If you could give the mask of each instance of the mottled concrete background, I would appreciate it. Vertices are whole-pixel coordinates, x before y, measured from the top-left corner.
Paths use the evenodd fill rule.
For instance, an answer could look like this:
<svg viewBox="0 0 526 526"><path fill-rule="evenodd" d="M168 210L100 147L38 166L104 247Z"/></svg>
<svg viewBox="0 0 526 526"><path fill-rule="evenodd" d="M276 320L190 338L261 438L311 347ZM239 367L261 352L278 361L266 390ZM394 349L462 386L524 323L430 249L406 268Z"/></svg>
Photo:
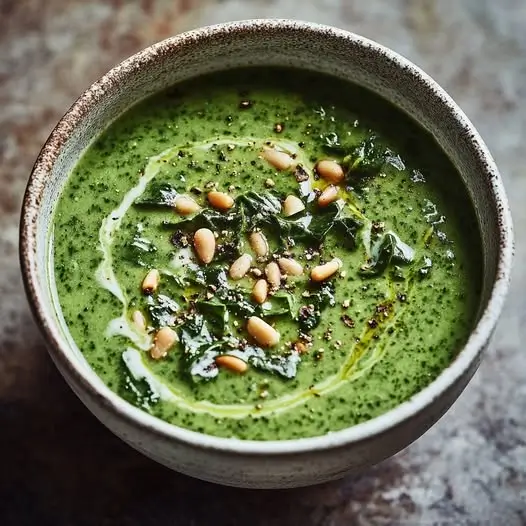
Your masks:
<svg viewBox="0 0 526 526"><path fill-rule="evenodd" d="M206 3L195 0L92 0L0 0L0 284L2 297L0 313L0 525L234 525L313 526L426 524L519 526L526 522L526 357L523 346L526 335L524 240L526 225L525 127L526 121L526 3L522 0L274 0L231 0ZM273 492L242 491L210 485L169 472L129 449L102 427L75 398L51 364L24 300L17 258L18 210L32 163L52 127L78 94L112 65L146 45L190 27L218 21L263 16L297 17L345 27L373 38L400 51L432 74L456 99L478 127L491 148L502 171L514 211L518 243L513 289L495 341L473 382L453 408L430 432L402 453L360 477L307 489Z"/></svg>

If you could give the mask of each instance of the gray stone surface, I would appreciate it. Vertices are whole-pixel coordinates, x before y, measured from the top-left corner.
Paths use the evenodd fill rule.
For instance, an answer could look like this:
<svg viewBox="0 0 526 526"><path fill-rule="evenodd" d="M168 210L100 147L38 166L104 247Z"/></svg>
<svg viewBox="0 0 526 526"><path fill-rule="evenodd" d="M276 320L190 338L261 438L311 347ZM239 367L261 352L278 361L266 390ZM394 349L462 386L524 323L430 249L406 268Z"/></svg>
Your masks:
<svg viewBox="0 0 526 526"><path fill-rule="evenodd" d="M368 525L526 525L526 356L523 349L526 315L524 295L526 276L521 264L526 254L526 181L523 143L526 129L526 3L522 0L273 0L231 0L212 2L193 0L94 1L70 0L0 0L0 253L2 257L0 280L0 525L243 525L341 526L345 524ZM446 416L422 438L400 454L362 475L314 488L274 492L244 491L210 485L169 472L129 449L106 431L70 392L48 358L24 299L17 259L18 210L32 162L53 125L78 94L110 66L145 45L186 28L212 22L263 16L295 17L336 25L364 34L401 52L435 77L462 106L486 139L501 169L510 197L516 226L517 252L512 291L494 342L473 382Z"/></svg>

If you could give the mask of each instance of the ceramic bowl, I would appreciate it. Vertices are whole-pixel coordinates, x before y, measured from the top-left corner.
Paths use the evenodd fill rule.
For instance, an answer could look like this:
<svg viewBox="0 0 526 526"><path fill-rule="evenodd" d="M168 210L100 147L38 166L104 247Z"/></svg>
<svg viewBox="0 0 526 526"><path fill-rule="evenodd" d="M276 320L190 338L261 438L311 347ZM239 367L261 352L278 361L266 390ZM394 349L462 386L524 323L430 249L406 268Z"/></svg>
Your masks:
<svg viewBox="0 0 526 526"><path fill-rule="evenodd" d="M360 36L334 28L290 20L252 20L218 25L199 29L173 37L147 48L118 65L89 88L74 104L58 124L40 153L29 181L23 204L20 243L21 267L29 301L56 365L74 391L99 420L124 441L151 458L179 472L210 481L235 486L259 488L292 487L324 482L370 466L394 454L415 440L440 418L460 394L476 370L498 319L508 287L513 247L510 214L501 179L492 157L472 124L442 88L416 66L396 53ZM483 289L477 323L466 344L457 357L430 385L409 400L383 415L359 425L323 436L287 441L242 441L199 434L164 422L129 404L107 388L91 369L70 338L62 320L54 289L49 241L53 210L65 181L84 150L107 125L133 104L151 94L183 80L205 73L240 66L271 66L289 66L326 73L361 85L377 93L410 115L424 128L430 131L457 168L473 202L483 242Z"/></svg>

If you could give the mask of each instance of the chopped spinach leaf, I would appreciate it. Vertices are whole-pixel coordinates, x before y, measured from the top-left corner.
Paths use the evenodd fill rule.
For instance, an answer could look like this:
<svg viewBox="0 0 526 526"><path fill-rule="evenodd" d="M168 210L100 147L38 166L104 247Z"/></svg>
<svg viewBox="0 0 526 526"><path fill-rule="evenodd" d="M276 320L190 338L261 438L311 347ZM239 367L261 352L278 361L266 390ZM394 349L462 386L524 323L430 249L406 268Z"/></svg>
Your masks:
<svg viewBox="0 0 526 526"><path fill-rule="evenodd" d="M122 361L119 367L120 371L119 378L120 378L119 393L125 400L146 410L150 410L153 405L157 404L160 400L159 394L153 391L146 379L134 376L131 372L126 360L127 352L122 353Z"/></svg>
<svg viewBox="0 0 526 526"><path fill-rule="evenodd" d="M240 233L251 230L263 223L268 223L270 218L277 216L281 210L281 204L278 198L270 193L258 194L254 192L249 192L239 196L236 201L237 205L239 206L241 218L240 225L241 223Z"/></svg>
<svg viewBox="0 0 526 526"><path fill-rule="evenodd" d="M189 280L201 285L208 286L213 286L219 288L223 288L227 287L228 280L226 270L219 266L209 266L205 267L201 267L194 273L189 275Z"/></svg>
<svg viewBox="0 0 526 526"><path fill-rule="evenodd" d="M371 260L360 268L360 273L365 276L375 276L381 274L389 265L392 262L396 264L407 264L413 262L414 253L413 249L400 240L398 236L392 232L388 232L372 247L371 256Z"/></svg>
<svg viewBox="0 0 526 526"><path fill-rule="evenodd" d="M385 152L379 150L375 143L375 137L371 136L364 140L355 148L353 152L345 157L343 162L347 166L349 177L353 178L354 175L365 176L372 176L377 175L385 164Z"/></svg>
<svg viewBox="0 0 526 526"><path fill-rule="evenodd" d="M301 360L298 352L291 352L287 354L279 355L280 354L270 355L261 348L254 346L245 346L236 356L246 360L250 365L257 369L274 373L288 379L295 378L297 371L297 366Z"/></svg>
<svg viewBox="0 0 526 526"><path fill-rule="evenodd" d="M186 360L187 359L193 360L196 356L200 354L200 348L213 344L213 338L209 331L208 326L203 315L199 314L193 315L180 326L180 333L179 335L180 341L183 347L183 354Z"/></svg>
<svg viewBox="0 0 526 526"><path fill-rule="evenodd" d="M316 210L315 213L303 212L301 215L297 214L289 218L278 216L274 216L273 221L277 224L280 234L280 238L284 241L290 237L296 241L315 242L320 243L333 228L337 234L341 234L346 246L353 250L355 246L355 239L357 230L362 226L362 223L353 217L343 217L344 207L340 202L333 202L322 209Z"/></svg>
<svg viewBox="0 0 526 526"><path fill-rule="evenodd" d="M212 328L212 332L217 336L222 336L226 333L229 314L226 305L216 300L209 301L200 301L196 302L195 306L198 312L204 316Z"/></svg>
<svg viewBox="0 0 526 526"><path fill-rule="evenodd" d="M331 132L321 137L323 141L323 146L324 150L330 154L342 155L342 156L349 152L350 148L346 145L342 144L339 137L337 133Z"/></svg>
<svg viewBox="0 0 526 526"><path fill-rule="evenodd" d="M228 311L235 315L242 317L249 317L256 314L256 307L251 302L246 299L244 294L239 290L231 288L220 288L215 292L215 297L224 304Z"/></svg>
<svg viewBox="0 0 526 526"><path fill-rule="evenodd" d="M300 332L307 333L319 325L322 311L329 306L335 306L334 285L332 282L323 282L322 284L309 290L308 303L300 308L298 314L298 320Z"/></svg>
<svg viewBox="0 0 526 526"><path fill-rule="evenodd" d="M179 192L170 184L162 182L159 182L155 181L150 182L143 194L135 201L135 205L139 206L158 207L173 207Z"/></svg>
<svg viewBox="0 0 526 526"><path fill-rule="evenodd" d="M362 222L358 220L353 217L341 217L343 218L338 218L334 221L333 230L339 237L339 240L347 249L352 250L356 247L356 234L358 230L363 226Z"/></svg>
<svg viewBox="0 0 526 526"><path fill-rule="evenodd" d="M131 241L119 248L119 258L123 259L133 264L145 267L153 267L155 264L157 256L157 247L149 240L143 237L138 233L136 233Z"/></svg>
<svg viewBox="0 0 526 526"><path fill-rule="evenodd" d="M225 342L221 340L217 342L203 347L202 353L192 361L188 361L190 378L195 381L205 380L209 380L216 377L219 372L218 368L215 362L215 358L220 354L220 350Z"/></svg>
<svg viewBox="0 0 526 526"><path fill-rule="evenodd" d="M418 274L420 278L424 278L428 276L431 270L432 266L433 266L432 261L429 257L425 256L424 256L420 262L420 266L418 270Z"/></svg>
<svg viewBox="0 0 526 526"><path fill-rule="evenodd" d="M295 312L295 303L293 295L285 291L280 291L271 296L260 306L258 308L257 314L263 317L279 316L284 315L288 315L292 318L295 317L294 310Z"/></svg>
<svg viewBox="0 0 526 526"><path fill-rule="evenodd" d="M236 201L238 204L242 205L247 213L251 215L271 215L280 213L281 209L281 204L278 198L270 193L259 194L251 191L239 196Z"/></svg>
<svg viewBox="0 0 526 526"><path fill-rule="evenodd" d="M154 296L148 296L147 300L148 304L147 309L151 319L153 326L158 328L166 326L173 326L176 322L176 314L180 308L178 304L171 298L161 294Z"/></svg>

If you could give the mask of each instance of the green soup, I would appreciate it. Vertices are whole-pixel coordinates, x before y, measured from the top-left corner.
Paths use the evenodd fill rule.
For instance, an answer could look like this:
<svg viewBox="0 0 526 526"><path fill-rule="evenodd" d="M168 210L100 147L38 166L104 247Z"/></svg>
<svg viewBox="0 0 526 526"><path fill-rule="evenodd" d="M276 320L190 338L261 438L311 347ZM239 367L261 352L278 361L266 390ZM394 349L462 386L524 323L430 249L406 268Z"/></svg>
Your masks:
<svg viewBox="0 0 526 526"><path fill-rule="evenodd" d="M481 281L480 241L472 206L456 171L429 134L383 100L355 86L293 70L256 69L217 74L188 82L139 103L111 125L86 151L65 186L56 210L52 243L58 297L69 332L95 372L119 395L146 411L173 424L212 435L262 440L308 437L342 429L385 413L423 389L451 362L467 338L476 316ZM195 232L204 229L213 237L203 242L211 261L196 244ZM143 283L148 273L154 284Z"/></svg>

